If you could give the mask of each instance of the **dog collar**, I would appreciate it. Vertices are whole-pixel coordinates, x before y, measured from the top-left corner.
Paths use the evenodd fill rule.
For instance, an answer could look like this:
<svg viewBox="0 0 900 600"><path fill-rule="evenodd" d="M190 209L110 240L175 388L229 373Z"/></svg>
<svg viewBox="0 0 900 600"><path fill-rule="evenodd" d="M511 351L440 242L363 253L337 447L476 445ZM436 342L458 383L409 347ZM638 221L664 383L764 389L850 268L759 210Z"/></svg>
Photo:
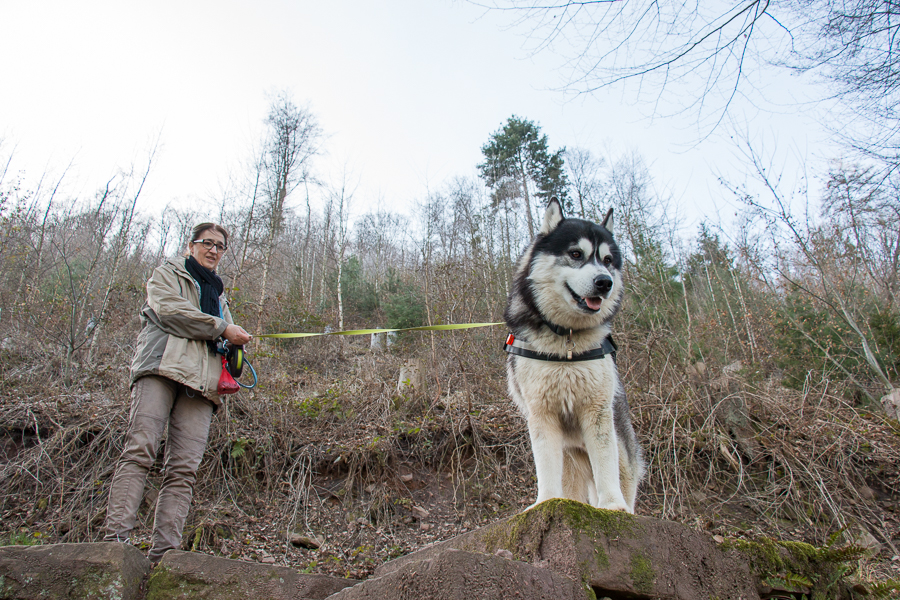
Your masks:
<svg viewBox="0 0 900 600"><path fill-rule="evenodd" d="M556 334L560 336L570 336L573 331L571 328L565 328L550 322L545 318L541 314L541 319L544 324L552 331Z"/></svg>
<svg viewBox="0 0 900 600"><path fill-rule="evenodd" d="M615 361L616 356L617 346L611 336L606 336L599 347L575 355L570 349L565 356L560 356L537 352L527 341L521 340L517 340L513 334L509 334L503 349L508 353L528 358L546 361L561 362L570 362L602 359L607 355L611 355Z"/></svg>

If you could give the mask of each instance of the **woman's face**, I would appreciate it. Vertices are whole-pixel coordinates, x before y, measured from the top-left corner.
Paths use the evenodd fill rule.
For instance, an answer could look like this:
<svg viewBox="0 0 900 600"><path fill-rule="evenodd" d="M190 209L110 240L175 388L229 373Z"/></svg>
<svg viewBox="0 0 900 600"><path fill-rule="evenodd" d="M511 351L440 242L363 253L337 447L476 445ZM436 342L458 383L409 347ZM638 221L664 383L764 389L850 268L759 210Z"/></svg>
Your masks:
<svg viewBox="0 0 900 600"><path fill-rule="evenodd" d="M204 267L210 270L214 270L224 254L224 250L220 251L218 247L225 248L225 238L221 233L213 229L207 229L196 236L196 240L203 240L207 242L206 244L193 241L189 242L189 250L191 255Z"/></svg>

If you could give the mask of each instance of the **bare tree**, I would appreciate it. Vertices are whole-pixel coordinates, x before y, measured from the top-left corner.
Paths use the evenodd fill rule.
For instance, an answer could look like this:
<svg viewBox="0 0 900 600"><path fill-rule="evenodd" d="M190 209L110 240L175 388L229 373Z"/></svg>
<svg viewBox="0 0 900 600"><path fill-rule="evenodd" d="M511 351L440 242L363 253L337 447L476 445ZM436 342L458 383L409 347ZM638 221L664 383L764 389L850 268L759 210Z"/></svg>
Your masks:
<svg viewBox="0 0 900 600"><path fill-rule="evenodd" d="M618 158L610 169L606 185L609 189L609 200L616 209L615 220L618 238L632 255L630 260L637 260L637 256L648 253L659 253L663 251L661 240L667 239L667 230L673 226L667 219L668 210L664 202L652 189L653 181L644 159L635 151Z"/></svg>
<svg viewBox="0 0 900 600"><path fill-rule="evenodd" d="M773 12L776 7L768 0L711 3L643 0L620 2L601 0L578 2L559 0L536 2L532 0L495 0L489 7L513 13L515 25L530 27L533 52L550 51L561 55L565 88L581 93L592 93L602 88L632 81L655 102L672 86L686 81L693 87L686 93L680 87L666 98L671 102L682 102L685 110L711 110L718 122L745 82L750 61L756 61L770 47L789 37Z"/></svg>
<svg viewBox="0 0 900 600"><path fill-rule="evenodd" d="M868 329L865 304L858 301L857 292L861 286L868 287L874 280L866 256L874 258L872 254L858 246L858 241L871 236L884 237L883 232L867 231L861 222L864 207L876 208L873 196L847 198L846 176L833 177L838 189L831 187L831 199L824 204L821 222L815 219L807 202L805 212L798 215L792 206L792 201L781 193L777 177L753 148L747 147L747 156L756 171L757 180L763 184L767 200L746 190L732 187L733 191L749 210L749 216L760 221L765 226L766 238L756 237L756 244L745 244L741 251L760 279L779 297L785 297L785 288L796 291L815 302L846 327L845 353L858 354L884 389L892 390L892 383L873 350L872 335ZM835 352L818 340L805 321L785 311L794 328L823 354L829 362L872 399L865 386L841 362ZM885 256L890 261L896 253L896 219L889 219L888 252ZM834 217L835 210L843 210L852 219L855 214L858 221L857 228L844 229ZM896 213L898 207L887 204L887 214ZM877 227L881 219L871 222ZM759 246L767 238L767 246ZM875 267L879 273L885 270L880 267ZM889 276L886 283L892 284Z"/></svg>
<svg viewBox="0 0 900 600"><path fill-rule="evenodd" d="M886 186L874 169L837 163L828 176L821 212L829 217L826 221L831 236L843 240L843 245L854 249L860 268L864 269L878 296L884 299L887 309L900 308L900 218L900 188Z"/></svg>
<svg viewBox="0 0 900 600"><path fill-rule="evenodd" d="M262 163L266 205L265 210L267 221L267 236L263 247L264 257L257 317L258 326L262 323L268 288L270 271L279 235L282 230L287 197L297 185L310 177L311 159L319 153L322 139L322 131L315 117L309 110L295 105L286 92L280 92L273 100L266 120L268 131Z"/></svg>
<svg viewBox="0 0 900 600"><path fill-rule="evenodd" d="M158 143L152 149L148 158L146 168L141 176L137 179L135 189L130 190L130 200L126 200L120 209L118 231L113 237L110 249L111 256L107 268L108 276L101 303L96 315L93 317L95 325L92 332L87 358L87 363L93 363L97 348L97 342L101 335L112 291L117 281L121 264L125 256L131 240L132 226L134 221L136 205L149 175ZM133 176L133 172L124 177L130 180Z"/></svg>
<svg viewBox="0 0 900 600"><path fill-rule="evenodd" d="M340 183L329 192L329 204L337 206L337 248L336 253L337 273L336 296L338 307L338 330L344 330L344 306L342 288L342 281L343 265L348 244L349 215L355 187L351 188L346 170L342 175Z"/></svg>
<svg viewBox="0 0 900 600"><path fill-rule="evenodd" d="M113 179L98 192L92 205L80 208L76 199L67 202L64 208L45 211L43 220L35 230L35 236L44 242L35 246L34 252L42 252L42 258L31 262L41 264L41 272L31 279L29 298L24 305L24 319L31 328L41 332L44 338L65 350L60 374L68 383L76 353L97 338L97 330L105 315L117 277L125 248L131 245L134 202L128 191L128 178Z"/></svg>
<svg viewBox="0 0 900 600"><path fill-rule="evenodd" d="M406 233L409 229L409 220L404 216L379 208L375 211L362 216L355 225L356 240L355 251L360 258L366 271L371 274L376 298L380 294L382 282L386 280L390 269L403 270L406 266L404 262L406 237Z"/></svg>
<svg viewBox="0 0 900 600"><path fill-rule="evenodd" d="M865 155L887 165L889 172L895 172L900 166L900 60L900 6L895 0L828 0L824 1L800 0L795 5L805 16L795 50L787 64L798 71L819 71L828 82L832 96L840 100L836 108L849 117L832 121L832 131Z"/></svg>
<svg viewBox="0 0 900 600"><path fill-rule="evenodd" d="M597 157L588 149L580 148L569 148L566 153L566 166L573 196L572 200L579 217L600 222L604 213L601 208L601 204L607 200L604 192L603 179L605 162L603 158Z"/></svg>
<svg viewBox="0 0 900 600"><path fill-rule="evenodd" d="M253 164L251 182L249 188L249 205L245 212L245 217L241 225L240 234L241 243L239 259L237 261L235 274L233 280L233 287L239 288L241 278L245 273L248 251L251 246L251 238L255 229L257 212L257 206L260 196L260 185L263 172L263 160L261 155Z"/></svg>
<svg viewBox="0 0 900 600"><path fill-rule="evenodd" d="M560 56L565 90L590 94L600 89L632 82L636 95L648 100L654 114L666 114L667 106L688 111L708 133L721 124L735 100L745 95L757 108L766 101L765 77L778 68L812 74L827 84L818 98L840 100L832 105L839 110L846 106L856 118L853 124L842 118L834 131L858 149L885 162L891 172L900 166L900 8L894 0L761 0L686 2L674 0L583 1L561 0L479 0L474 3L512 15L514 25L529 29L532 52L550 51Z"/></svg>

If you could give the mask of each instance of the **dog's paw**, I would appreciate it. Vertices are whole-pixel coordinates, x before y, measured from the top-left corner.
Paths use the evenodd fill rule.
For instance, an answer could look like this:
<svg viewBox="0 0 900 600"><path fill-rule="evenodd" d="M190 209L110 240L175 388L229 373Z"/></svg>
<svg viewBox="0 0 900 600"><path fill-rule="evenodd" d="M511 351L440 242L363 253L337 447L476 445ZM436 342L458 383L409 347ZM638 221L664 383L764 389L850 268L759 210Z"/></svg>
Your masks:
<svg viewBox="0 0 900 600"><path fill-rule="evenodd" d="M619 502L604 502L606 503L601 503L596 507L599 508L609 510L626 512L627 513L632 513L631 509L626 504Z"/></svg>

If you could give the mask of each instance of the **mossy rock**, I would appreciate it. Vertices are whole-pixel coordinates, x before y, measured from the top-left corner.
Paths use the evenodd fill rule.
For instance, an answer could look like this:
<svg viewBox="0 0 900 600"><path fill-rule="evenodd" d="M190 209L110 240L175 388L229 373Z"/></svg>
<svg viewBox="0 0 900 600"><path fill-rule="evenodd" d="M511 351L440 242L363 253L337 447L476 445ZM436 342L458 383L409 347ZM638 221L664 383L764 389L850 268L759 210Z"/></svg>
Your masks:
<svg viewBox="0 0 900 600"><path fill-rule="evenodd" d="M860 548L819 548L799 542L764 540L752 542L731 539L718 544L712 536L678 523L594 508L571 500L555 499L540 504L522 513L380 566L375 574L380 576L394 571L410 560L421 560L450 548L489 554L510 552L514 559L555 571L583 583L586 598L609 596L635 599L702 600L755 600L779 592L807 594L811 600L840 600L850 598L847 577L860 554Z"/></svg>
<svg viewBox="0 0 900 600"><path fill-rule="evenodd" d="M191 552L173 551L166 553L149 578L146 600L200 600L204 599L231 600L250 598L267 598L273 600L291 600L297 598L323 598L358 582L354 580L311 574L303 574L286 567L239 561Z"/></svg>
<svg viewBox="0 0 900 600"><path fill-rule="evenodd" d="M746 557L737 551L725 552L707 535L680 524L595 508L571 500L555 499L540 504L525 512L430 548L423 553L439 552L448 547L489 554L504 550L511 552L515 559L553 570L583 583L586 597L596 596L629 597L637 600L655 598L697 600L705 598L755 600L759 597L755 578ZM375 575L391 572L405 561L420 557L422 553L414 553L379 567Z"/></svg>
<svg viewBox="0 0 900 600"><path fill-rule="evenodd" d="M0 547L0 599L13 598L20 600L54 598L85 599L136 600L141 597L141 581L150 569L150 563L138 549L126 544L106 542L82 544L57 544L34 546L12 546Z"/></svg>
<svg viewBox="0 0 900 600"><path fill-rule="evenodd" d="M722 548L736 550L746 557L753 571L760 580L759 587L762 593L768 593L769 589L805 595L812 600L848 600L853 597L848 578L855 570L858 560L868 552L863 547L851 545L838 548L829 544L823 547L816 547L806 543L763 538L756 540L726 540Z"/></svg>

